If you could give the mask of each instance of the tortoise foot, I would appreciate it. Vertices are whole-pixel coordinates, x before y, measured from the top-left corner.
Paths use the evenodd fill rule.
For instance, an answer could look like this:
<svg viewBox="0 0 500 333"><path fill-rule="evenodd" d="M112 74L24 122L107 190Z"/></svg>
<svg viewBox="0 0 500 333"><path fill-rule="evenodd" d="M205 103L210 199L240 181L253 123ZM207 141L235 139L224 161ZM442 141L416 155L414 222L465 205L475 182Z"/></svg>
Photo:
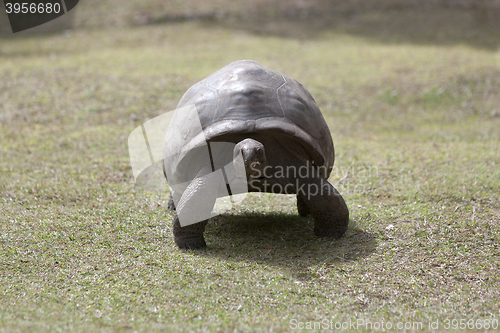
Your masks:
<svg viewBox="0 0 500 333"><path fill-rule="evenodd" d="M330 237L339 238L344 235L348 228L349 218L348 210L341 196L330 196L330 206L313 212L314 222L314 232L317 237Z"/></svg>
<svg viewBox="0 0 500 333"><path fill-rule="evenodd" d="M191 250L203 248L207 246L205 240L203 236L199 237L175 237L174 239L177 246L181 249L191 249Z"/></svg>
<svg viewBox="0 0 500 333"><path fill-rule="evenodd" d="M331 237L340 238L347 231L349 222L349 210L342 197L335 188L324 179L318 178L312 182L321 191L317 191L314 195L307 196L307 194L302 196L303 201L312 214L314 219L314 232L317 237ZM300 207L300 200L298 200L298 204Z"/></svg>
<svg viewBox="0 0 500 333"><path fill-rule="evenodd" d="M197 249L206 247L206 244L203 233L207 224L208 220L202 221L198 223L193 224L182 227L179 220L177 213L175 213L173 221L173 228L174 240L177 246L182 249Z"/></svg>

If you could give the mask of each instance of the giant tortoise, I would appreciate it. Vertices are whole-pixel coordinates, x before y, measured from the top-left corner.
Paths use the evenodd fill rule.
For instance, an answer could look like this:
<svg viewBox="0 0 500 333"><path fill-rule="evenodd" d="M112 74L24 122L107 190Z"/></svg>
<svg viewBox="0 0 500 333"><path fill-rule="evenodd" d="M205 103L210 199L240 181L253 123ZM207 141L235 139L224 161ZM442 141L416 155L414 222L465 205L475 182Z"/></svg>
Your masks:
<svg viewBox="0 0 500 333"><path fill-rule="evenodd" d="M164 138L164 157L172 153L172 140L177 140L177 150L184 151L173 158L165 158L163 164L164 173L169 181L167 174L174 174L186 184L177 201L169 200L169 208L176 210L173 223L173 233L178 247L192 249L206 247L203 233L215 199L202 201L215 192L213 179L214 163L212 156L207 160L192 158L203 154L196 150L203 146L203 139L208 146L223 142L232 143L229 161L237 162L236 156L240 156L238 168L243 168L249 192L266 192L286 194L296 194L298 213L302 216L312 215L314 219L314 233L318 236L341 237L347 229L349 220L349 211L343 198L328 181L334 164L334 147L329 129L314 99L305 87L295 80L254 61L243 60L231 63L192 86L184 95L178 105L178 112L173 129L181 127L188 121L182 110L189 106L195 106L202 134L186 138L188 132L172 134L182 138ZM201 211L204 220L184 226L178 221L183 212Z"/></svg>

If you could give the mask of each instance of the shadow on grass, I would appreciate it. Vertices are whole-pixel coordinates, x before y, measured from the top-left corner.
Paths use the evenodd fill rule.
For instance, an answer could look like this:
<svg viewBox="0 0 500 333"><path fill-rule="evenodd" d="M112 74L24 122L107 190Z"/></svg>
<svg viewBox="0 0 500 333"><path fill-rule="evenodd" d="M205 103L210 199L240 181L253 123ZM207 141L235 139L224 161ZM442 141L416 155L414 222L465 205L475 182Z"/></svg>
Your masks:
<svg viewBox="0 0 500 333"><path fill-rule="evenodd" d="M320 265L341 266L347 263L354 262L370 255L375 251L377 243L375 235L360 229L354 225L350 225L345 235L339 239L316 237L313 232L314 221L311 217L303 218L295 214L281 213L246 213L241 215L223 215L212 218L207 228L205 235L208 245L208 249L196 252L199 256L216 257L225 260L240 262L251 262L279 267L289 271L291 275L301 279L307 279L310 274L308 271L309 267Z"/></svg>

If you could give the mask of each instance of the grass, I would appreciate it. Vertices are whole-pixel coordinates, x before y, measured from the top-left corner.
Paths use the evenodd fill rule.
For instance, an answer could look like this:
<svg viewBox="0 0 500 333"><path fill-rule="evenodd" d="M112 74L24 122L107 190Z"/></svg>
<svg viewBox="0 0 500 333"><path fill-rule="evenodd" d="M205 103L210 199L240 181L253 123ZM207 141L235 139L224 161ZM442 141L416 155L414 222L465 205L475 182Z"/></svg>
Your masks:
<svg viewBox="0 0 500 333"><path fill-rule="evenodd" d="M438 319L443 332L446 319L490 319L499 317L500 166L500 72L497 34L478 27L469 34L483 38L473 43L454 36L441 44L427 31L428 39L402 41L399 34L378 36L335 26L305 32L308 38L259 33L216 22L187 22L127 27L116 29L77 29L67 33L0 40L0 208L0 331L291 331L291 319L302 322L328 320L339 322L361 319L391 322L422 322L424 328ZM231 61L251 58L301 81L315 97L331 129L336 149L336 166L330 180L344 196L351 211L351 226L342 240L318 239L312 233L313 220L298 217L293 197L273 195L250 196L244 205L211 220L205 236L210 247L201 251L179 251L172 242L170 213L166 209L166 193L149 192L134 186L127 150L127 135L144 121L174 108L185 90L197 81ZM450 16L451 23L466 14L462 12Z"/></svg>

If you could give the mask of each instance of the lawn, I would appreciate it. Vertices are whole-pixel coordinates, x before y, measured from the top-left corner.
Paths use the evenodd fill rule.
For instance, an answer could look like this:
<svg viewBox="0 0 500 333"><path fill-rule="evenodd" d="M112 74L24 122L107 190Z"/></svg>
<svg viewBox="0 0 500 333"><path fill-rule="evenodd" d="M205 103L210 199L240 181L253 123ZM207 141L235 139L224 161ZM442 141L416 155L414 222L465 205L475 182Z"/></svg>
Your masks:
<svg viewBox="0 0 500 333"><path fill-rule="evenodd" d="M60 33L0 38L0 332L50 331L157 331L286 332L318 322L325 326L359 321L358 329L370 330L367 321L407 325L407 331L427 331L432 323L440 332L464 318L471 330L500 317L500 30L480 21L466 9L401 9L367 10L337 23L289 19L256 24L225 19L182 19L169 21L159 14L143 24L94 26L81 18L75 29ZM207 249L181 252L172 241L172 215L166 208L167 191L151 191L134 185L126 141L131 131L145 121L174 109L188 87L230 62L242 59L256 60L300 81L313 94L332 132L336 151L336 164L330 180L343 195L352 213L349 229L341 240L314 237L312 218L299 218L294 197L266 194L249 196L243 204L211 220L206 230ZM82 15L87 15L96 3L82 4Z"/></svg>

